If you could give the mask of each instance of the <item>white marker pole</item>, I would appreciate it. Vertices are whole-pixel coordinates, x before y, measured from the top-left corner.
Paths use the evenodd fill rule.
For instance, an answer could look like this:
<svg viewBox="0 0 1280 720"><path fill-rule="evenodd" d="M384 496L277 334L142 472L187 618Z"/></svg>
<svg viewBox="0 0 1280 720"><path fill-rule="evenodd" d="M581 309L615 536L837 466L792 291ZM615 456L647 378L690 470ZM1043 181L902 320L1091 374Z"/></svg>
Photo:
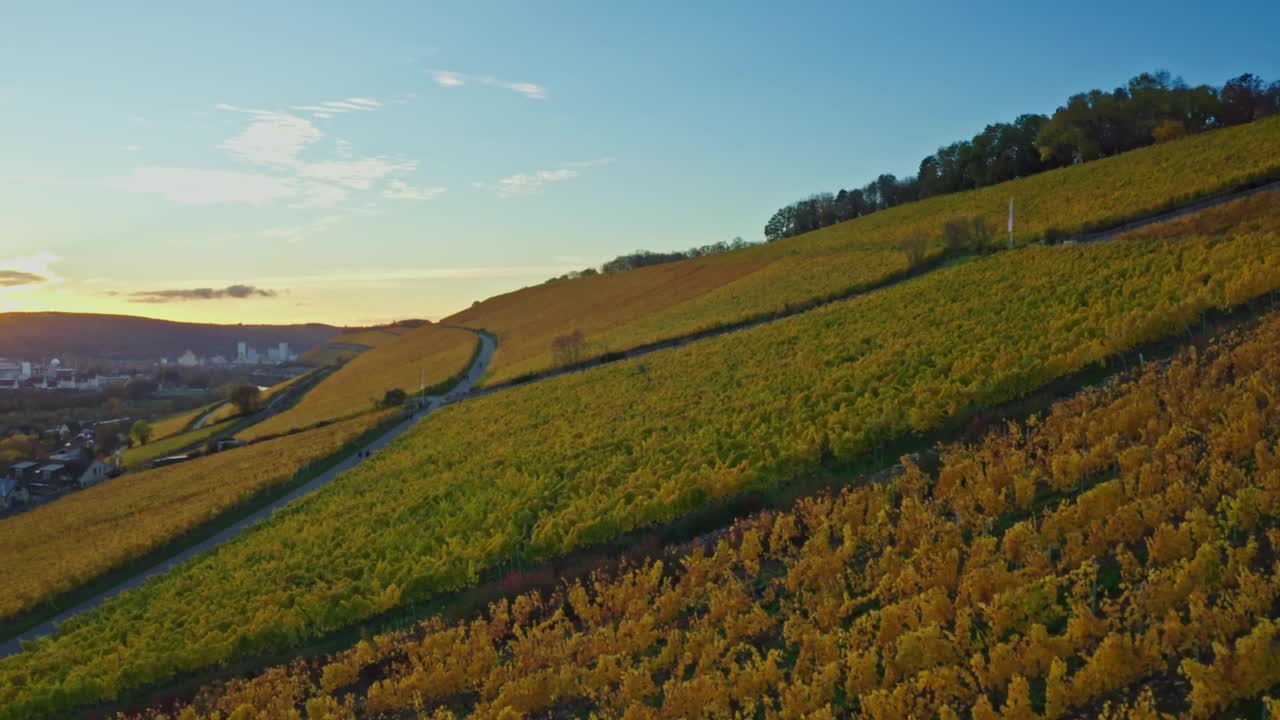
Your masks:
<svg viewBox="0 0 1280 720"><path fill-rule="evenodd" d="M1013 249L1014 245L1013 237L1014 227L1014 201L1012 197L1010 199L1008 222L1009 244L1010 249Z"/></svg>

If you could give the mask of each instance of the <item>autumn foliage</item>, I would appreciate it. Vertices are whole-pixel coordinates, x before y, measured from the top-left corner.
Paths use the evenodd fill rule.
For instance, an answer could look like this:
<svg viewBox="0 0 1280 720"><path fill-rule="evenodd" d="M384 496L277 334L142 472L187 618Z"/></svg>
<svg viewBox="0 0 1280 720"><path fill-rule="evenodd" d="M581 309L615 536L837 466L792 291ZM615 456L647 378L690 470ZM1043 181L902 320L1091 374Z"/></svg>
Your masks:
<svg viewBox="0 0 1280 720"><path fill-rule="evenodd" d="M56 708L113 697L120 689L167 680L175 674L297 644L398 607L473 585L487 572L552 557L612 539L627 530L660 524L745 492L782 488L830 463L858 461L894 440L946 426L976 409L1009 400L1149 341L1183 334L1211 309L1230 307L1280 287L1280 233L1254 232L1201 237L1136 239L1071 247L1031 247L943 269L903 284L759 328L450 406L422 423L379 456L236 541L124 597L15 657L0 660L0 707ZM976 545L981 561L1006 564L973 576L969 604L998 603L970 633L1023 634L1038 622L1052 635L1067 618L1050 609L1058 597L1094 582L1075 566L1059 578L1053 565L1062 557L1089 557L1103 543L1070 524L1131 521L1134 533L1151 514L1121 512L1124 484L1094 480L1097 468L1116 462L1143 479L1141 449L1100 444L1087 434L1087 442L1018 459L1044 465L1035 476L1006 471L1000 483L952 493L946 489L989 465L982 457L936 478L940 498L881 496L873 514L831 525L828 536L849 555L819 556L810 571L816 589L874 539L904 552L924 538L895 517L900 503L911 523L926 523L943 500L958 524L950 536L989 531L992 545ZM851 584L820 606L832 632L854 618L853 610L874 599L902 632L875 628L878 642L926 628L906 610L889 610L892 594L863 598L871 587ZM1030 513L1051 492L1081 494L1061 511L1061 551L1044 552L1039 521L1001 526L1009 502ZM914 581L894 572L883 589L924 602L929 584L960 571L942 546L920 558ZM897 647L861 663L876 667L876 685L853 685L858 694L884 690L866 703L896 703L916 691L883 685L882 667ZM1011 673L984 670L979 678L997 713L1004 705ZM895 677L914 678L934 665L904 653ZM814 646L811 670L837 674L824 647ZM920 636L921 647L957 652L943 634ZM1186 540L1162 538L1159 552L1176 559ZM1145 406L1129 419L1140 432L1158 406ZM1050 662L1039 673L1017 670L1035 691ZM1104 647L1121 659L1138 652L1123 643ZM796 702L830 703L830 697L797 692ZM804 509L788 520L801 532L807 522ZM1112 675L1099 671L1091 682L1112 683ZM888 555L884 573L901 560ZM681 672L697 666L696 652Z"/></svg>
<svg viewBox="0 0 1280 720"><path fill-rule="evenodd" d="M909 254L919 260L934 257L944 248L944 227L959 220L1004 232L1011 197L1016 203L1015 240L1020 246L1051 234L1060 236L1107 227L1207 195L1280 174L1280 118L1270 118L971 191L943 195L889 209L784 240L713 256L539 285L487 299L446 319L451 323L485 329L497 335L499 343L488 382L498 382L563 364L552 351L553 338L580 329L591 343L594 354L623 350L681 335L773 314L882 284L908 270ZM901 247L910 240L908 254Z"/></svg>
<svg viewBox="0 0 1280 720"><path fill-rule="evenodd" d="M128 474L69 495L55 502L0 521L0 544L9 550L0 555L0 618L12 616L82 584L187 532L259 491L290 480L305 465L320 460L383 420L382 415L370 415L278 440L260 443L203 457L181 464Z"/></svg>
<svg viewBox="0 0 1280 720"><path fill-rule="evenodd" d="M1138 376L1063 400L1045 416L996 430L975 444L944 446L937 471L925 472L908 459L896 480L804 500L791 512L755 516L676 555L568 585L554 594L529 594L498 602L468 622L427 621L411 629L372 638L323 660L270 669L251 678L206 686L187 707L138 715L146 719L587 716L614 718L752 717L985 718L1205 718L1264 695L1280 682L1280 626L1270 617L1280 598L1280 401L1280 317L1271 316L1251 331L1229 336L1205 352L1187 351L1166 365L1149 363Z"/></svg>
<svg viewBox="0 0 1280 720"><path fill-rule="evenodd" d="M477 335L466 330L431 325L401 330L400 336L380 331L378 345L355 356L339 369L309 390L295 406L247 429L237 436L243 439L261 438L374 409L389 389L399 389L411 394L418 390L424 378L429 387L465 372L478 345Z"/></svg>

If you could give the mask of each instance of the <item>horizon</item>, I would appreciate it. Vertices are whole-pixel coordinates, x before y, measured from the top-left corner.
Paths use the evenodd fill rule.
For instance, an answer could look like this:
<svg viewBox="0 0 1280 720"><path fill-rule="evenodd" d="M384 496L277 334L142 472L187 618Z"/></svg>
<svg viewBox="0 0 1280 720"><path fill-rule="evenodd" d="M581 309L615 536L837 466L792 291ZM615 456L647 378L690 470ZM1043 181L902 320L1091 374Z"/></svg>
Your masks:
<svg viewBox="0 0 1280 720"><path fill-rule="evenodd" d="M1012 17L996 5L957 7L937 4L909 17L827 3L804 7L660 4L628 9L563 2L556 13L511 2L476 8L425 8L409 2L335 11L292 2L263 9L244 3L123 9L78 3L73 12L32 5L12 10L0 59L11 71L0 77L0 128L12 144L0 173L0 312L88 312L200 323L374 325L415 317L437 321L478 301L640 249L668 252L740 237L755 242L773 211L809 194L864 184L884 172L913 175L921 156L1024 113L1051 113L1074 93L1117 87L1138 73L1166 69L1191 84L1217 84L1245 72L1280 80L1280 62L1268 44L1280 10L1231 3L1202 18L1165 3L1024 9Z"/></svg>

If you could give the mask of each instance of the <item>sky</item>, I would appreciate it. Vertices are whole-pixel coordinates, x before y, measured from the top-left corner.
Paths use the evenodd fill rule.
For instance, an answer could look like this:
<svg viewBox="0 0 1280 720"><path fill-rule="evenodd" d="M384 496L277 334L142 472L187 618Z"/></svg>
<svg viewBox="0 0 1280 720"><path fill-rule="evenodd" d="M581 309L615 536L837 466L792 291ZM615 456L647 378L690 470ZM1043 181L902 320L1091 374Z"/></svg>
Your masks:
<svg viewBox="0 0 1280 720"><path fill-rule="evenodd" d="M760 240L764 223L777 208L809 194L865 184L880 173L911 174L924 155L1024 112L1050 113L1076 91L1114 88L1139 72L1165 68L1192 84L1221 82L1244 72L1280 79L1273 28L1280 27L1280 3L1108 2L1104 3L602 2L27 2L0 0L0 312L50 310L118 313L203 322L373 324L411 317L440 318L480 300L639 249L670 250L732 239Z"/></svg>

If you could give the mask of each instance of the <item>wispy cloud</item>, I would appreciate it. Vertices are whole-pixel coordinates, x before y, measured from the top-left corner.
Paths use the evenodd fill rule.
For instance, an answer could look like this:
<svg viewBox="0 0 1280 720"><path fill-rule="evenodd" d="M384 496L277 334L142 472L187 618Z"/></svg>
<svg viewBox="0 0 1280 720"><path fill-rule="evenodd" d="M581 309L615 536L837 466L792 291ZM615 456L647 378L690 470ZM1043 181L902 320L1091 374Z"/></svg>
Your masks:
<svg viewBox="0 0 1280 720"><path fill-rule="evenodd" d="M300 288L314 287L331 288L336 286L357 287L379 286L402 283L411 284L423 281L519 278L544 278L550 275L555 275L581 268L581 263L558 263L548 264L502 266L394 268L356 272L342 272L307 275L291 275L256 278L255 282L288 287L295 291Z"/></svg>
<svg viewBox="0 0 1280 720"><path fill-rule="evenodd" d="M128 294L129 302L153 304L202 300L231 299L270 298L277 296L277 291L259 288L251 285L236 284L221 288L207 288L173 289L133 292Z"/></svg>
<svg viewBox="0 0 1280 720"><path fill-rule="evenodd" d="M111 187L130 192L159 194L176 203L184 205L248 204L261 206L285 199L300 197L304 193L298 182L288 177L223 170L159 166L146 166L135 169L130 175L112 178L108 182Z"/></svg>
<svg viewBox="0 0 1280 720"><path fill-rule="evenodd" d="M450 71L433 71L432 78L435 83L442 87L458 87L466 84L466 78L462 74Z"/></svg>
<svg viewBox="0 0 1280 720"><path fill-rule="evenodd" d="M0 269L0 288L23 287L21 286L39 285L48 282L49 278L33 273L23 271L7 269Z"/></svg>
<svg viewBox="0 0 1280 720"><path fill-rule="evenodd" d="M472 186L478 189L495 191L500 198L505 198L536 193L549 184L561 182L579 177L585 169L614 162L613 158L606 157L593 160L562 163L558 168L541 170L527 173L518 173L499 179L492 183L477 181Z"/></svg>
<svg viewBox="0 0 1280 720"><path fill-rule="evenodd" d="M353 160L339 160L302 164L297 167L297 173L299 177L330 182L356 189L368 189L376 181L393 174L411 172L416 169L417 163L413 161L396 161L383 157L371 157Z"/></svg>
<svg viewBox="0 0 1280 720"><path fill-rule="evenodd" d="M182 205L245 204L263 206L285 201L291 209L339 208L354 191L370 191L393 176L409 174L417 169L416 161L379 156L358 157L350 140L335 138L332 148L336 159L310 161L304 157L326 135L308 119L288 112L251 108L223 103L215 106L217 110L250 116L244 129L217 146L233 159L254 167L253 171L161 166L137 167L130 175L108 179L108 185L123 191L158 194ZM334 114L372 111L382 106L378 100L364 97L352 97L341 100L292 107L303 112ZM391 197L406 197L411 187L404 181L381 188Z"/></svg>
<svg viewBox="0 0 1280 720"><path fill-rule="evenodd" d="M542 100L547 98L547 91L545 87L533 83L525 82L509 82L488 76L484 76L479 79L481 83L489 86L509 90L520 94L531 99Z"/></svg>
<svg viewBox="0 0 1280 720"><path fill-rule="evenodd" d="M547 98L548 94L546 87L530 82L513 82L504 80L488 75L482 75L474 76L453 71L438 70L430 72L432 79L437 85L447 88L461 87L471 82L481 85L512 91L531 99L542 100Z"/></svg>
<svg viewBox="0 0 1280 720"><path fill-rule="evenodd" d="M54 270L52 266L60 262L63 258L53 253L44 252L33 255L4 259L0 259L0 290L20 291L37 287L62 283L62 279Z"/></svg>
<svg viewBox="0 0 1280 720"><path fill-rule="evenodd" d="M290 106L291 110L309 113L315 118L324 119L331 118L335 115L350 112L372 112L383 106L380 101L370 98L352 97L344 100L334 101L326 101L312 105L298 105Z"/></svg>
<svg viewBox="0 0 1280 720"><path fill-rule="evenodd" d="M139 152L144 148L140 145L136 144L130 144L122 147L123 150L127 152Z"/></svg>
<svg viewBox="0 0 1280 720"><path fill-rule="evenodd" d="M217 109L250 114L253 118L243 131L222 143L219 147L228 151L234 157L254 165L273 167L287 167L296 164L303 150L320 139L324 134L306 119L285 113L262 110L246 109L221 103Z"/></svg>
<svg viewBox="0 0 1280 720"><path fill-rule="evenodd" d="M257 232L257 236L265 239L282 240L288 243L297 243L309 237L323 232L342 219L342 215L328 215L311 222L292 225L275 227Z"/></svg>
<svg viewBox="0 0 1280 720"><path fill-rule="evenodd" d="M447 188L442 186L426 187L415 187L402 180L392 180L387 183L382 195L388 199L423 201L430 200L446 192Z"/></svg>

